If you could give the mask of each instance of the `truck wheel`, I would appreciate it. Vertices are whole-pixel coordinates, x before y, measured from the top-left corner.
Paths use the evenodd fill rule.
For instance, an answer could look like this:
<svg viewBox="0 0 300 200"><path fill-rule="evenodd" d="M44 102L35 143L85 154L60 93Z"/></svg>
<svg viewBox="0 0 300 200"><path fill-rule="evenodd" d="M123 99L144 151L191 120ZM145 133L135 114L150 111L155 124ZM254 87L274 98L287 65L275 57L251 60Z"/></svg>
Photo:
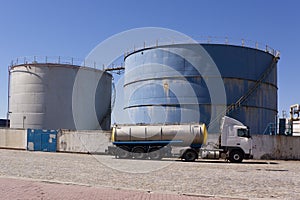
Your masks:
<svg viewBox="0 0 300 200"><path fill-rule="evenodd" d="M232 152L231 150L229 157L229 161L233 163L241 163L244 158L244 156L243 152L242 152L238 150L233 150Z"/></svg>
<svg viewBox="0 0 300 200"><path fill-rule="evenodd" d="M146 153L145 149L146 148L142 147L137 146L139 147L134 147L132 150L132 154L135 159L145 159L147 154Z"/></svg>
<svg viewBox="0 0 300 200"><path fill-rule="evenodd" d="M160 148L156 147L154 147L149 150L149 155L150 159L155 160L160 160L162 159L162 155L160 151Z"/></svg>
<svg viewBox="0 0 300 200"><path fill-rule="evenodd" d="M182 156L183 159L187 162L191 162L195 161L198 157L198 153L193 150L189 149L187 150L186 150Z"/></svg>
<svg viewBox="0 0 300 200"><path fill-rule="evenodd" d="M130 152L130 148L125 146L121 147L117 147L116 154L118 158L123 159L129 158L131 157Z"/></svg>

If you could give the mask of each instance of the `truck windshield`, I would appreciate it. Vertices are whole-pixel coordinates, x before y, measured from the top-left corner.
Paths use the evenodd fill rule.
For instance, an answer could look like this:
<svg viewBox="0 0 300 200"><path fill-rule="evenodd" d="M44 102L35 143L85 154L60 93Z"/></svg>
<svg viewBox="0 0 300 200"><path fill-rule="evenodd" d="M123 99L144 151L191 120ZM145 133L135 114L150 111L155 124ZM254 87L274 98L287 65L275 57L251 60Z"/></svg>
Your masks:
<svg viewBox="0 0 300 200"><path fill-rule="evenodd" d="M248 129L240 129L236 130L238 131L238 136L241 137L245 137L250 138L250 136L251 138L250 133Z"/></svg>

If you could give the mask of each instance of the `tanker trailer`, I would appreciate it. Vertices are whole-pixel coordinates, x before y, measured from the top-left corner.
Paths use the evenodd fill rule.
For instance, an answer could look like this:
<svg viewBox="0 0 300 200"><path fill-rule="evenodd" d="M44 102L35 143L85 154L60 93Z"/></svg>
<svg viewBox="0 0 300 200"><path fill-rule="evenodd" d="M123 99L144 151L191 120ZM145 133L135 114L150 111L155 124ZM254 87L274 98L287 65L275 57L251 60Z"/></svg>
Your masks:
<svg viewBox="0 0 300 200"><path fill-rule="evenodd" d="M121 158L150 159L158 160L167 157L173 157L172 149L179 148L179 157L186 161L194 161L200 157L203 158L218 158L222 157L234 162L240 162L245 158L252 158L252 143L248 128L238 121L228 117L223 117L221 125L221 131L219 139L213 146L213 148L207 148L206 142L208 136L207 129L205 124L191 124L169 125L114 125L112 131L111 140L115 147L109 147L108 151L115 155L116 158Z"/></svg>
<svg viewBox="0 0 300 200"><path fill-rule="evenodd" d="M117 158L130 158L143 159L148 158L157 160L166 157L172 157L172 147L190 147L186 151L184 156L185 160L195 160L198 156L201 146L206 143L207 135L207 130L205 124L182 124L180 125L114 125L111 138L113 144L117 147L115 150L115 154Z"/></svg>

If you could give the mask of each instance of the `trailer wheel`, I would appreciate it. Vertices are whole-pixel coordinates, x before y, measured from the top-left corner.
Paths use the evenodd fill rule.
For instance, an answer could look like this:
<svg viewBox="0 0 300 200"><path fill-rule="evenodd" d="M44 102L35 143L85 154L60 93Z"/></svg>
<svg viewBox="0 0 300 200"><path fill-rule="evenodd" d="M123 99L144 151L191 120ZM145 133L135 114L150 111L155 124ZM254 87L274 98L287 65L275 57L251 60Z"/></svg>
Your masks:
<svg viewBox="0 0 300 200"><path fill-rule="evenodd" d="M136 146L138 147L134 147L132 150L132 154L135 159L145 159L147 154L146 153L145 149L144 147Z"/></svg>
<svg viewBox="0 0 300 200"><path fill-rule="evenodd" d="M195 151L191 149L186 150L183 154L182 157L186 162L191 162L195 161L198 157L198 153Z"/></svg>
<svg viewBox="0 0 300 200"><path fill-rule="evenodd" d="M234 150L230 152L229 157L229 161L233 163L241 163L244 158L244 156L243 152L242 152L239 150Z"/></svg>
<svg viewBox="0 0 300 200"><path fill-rule="evenodd" d="M152 147L151 149L150 147L149 154L150 159L155 160L160 160L162 159L162 155L160 149L161 148L156 147Z"/></svg>
<svg viewBox="0 0 300 200"><path fill-rule="evenodd" d="M129 157L131 157L130 152L130 148L126 146L121 146L123 147L117 147L116 152L117 157L121 159L131 158Z"/></svg>

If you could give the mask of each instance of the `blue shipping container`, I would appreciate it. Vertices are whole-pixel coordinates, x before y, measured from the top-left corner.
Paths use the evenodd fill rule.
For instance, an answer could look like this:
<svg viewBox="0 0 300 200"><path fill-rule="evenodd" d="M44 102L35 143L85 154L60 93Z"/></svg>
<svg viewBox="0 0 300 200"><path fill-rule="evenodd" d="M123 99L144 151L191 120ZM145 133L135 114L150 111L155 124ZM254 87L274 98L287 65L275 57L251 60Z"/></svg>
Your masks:
<svg viewBox="0 0 300 200"><path fill-rule="evenodd" d="M34 151L41 151L52 152L56 152L57 140L57 130L51 130L31 129L27 129L27 150Z"/></svg>

